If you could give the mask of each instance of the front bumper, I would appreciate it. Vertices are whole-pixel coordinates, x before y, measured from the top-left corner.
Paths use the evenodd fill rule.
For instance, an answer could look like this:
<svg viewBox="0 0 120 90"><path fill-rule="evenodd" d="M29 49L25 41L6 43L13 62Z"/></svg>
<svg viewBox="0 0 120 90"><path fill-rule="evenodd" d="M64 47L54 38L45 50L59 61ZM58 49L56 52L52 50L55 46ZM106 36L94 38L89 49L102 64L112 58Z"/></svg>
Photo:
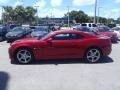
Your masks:
<svg viewBox="0 0 120 90"><path fill-rule="evenodd" d="M10 37L8 38L7 36L6 40L9 42L12 42L16 40L21 39L21 37Z"/></svg>
<svg viewBox="0 0 120 90"><path fill-rule="evenodd" d="M103 56L107 56L111 53L112 49L112 46L106 46L102 48L102 52Z"/></svg>
<svg viewBox="0 0 120 90"><path fill-rule="evenodd" d="M14 60L14 48L10 47L9 47L8 51L9 55L9 58L12 60L10 61Z"/></svg>

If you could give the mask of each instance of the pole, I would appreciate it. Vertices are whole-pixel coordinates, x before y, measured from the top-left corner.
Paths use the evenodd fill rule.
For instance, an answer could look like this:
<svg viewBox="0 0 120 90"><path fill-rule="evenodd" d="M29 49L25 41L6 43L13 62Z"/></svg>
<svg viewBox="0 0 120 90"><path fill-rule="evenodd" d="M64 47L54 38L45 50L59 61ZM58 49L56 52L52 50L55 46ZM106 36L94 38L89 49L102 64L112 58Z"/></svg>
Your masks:
<svg viewBox="0 0 120 90"><path fill-rule="evenodd" d="M53 7L51 10L51 17L50 22L53 23L54 22L53 17Z"/></svg>
<svg viewBox="0 0 120 90"><path fill-rule="evenodd" d="M3 6L0 5L1 9L1 23L3 24L4 23L3 16Z"/></svg>
<svg viewBox="0 0 120 90"><path fill-rule="evenodd" d="M69 15L69 5L68 7L68 27L70 27L70 26L69 20L70 22L69 18L70 20Z"/></svg>
<svg viewBox="0 0 120 90"><path fill-rule="evenodd" d="M1 6L2 10L2 24L4 24L4 20L3 13L3 6Z"/></svg>
<svg viewBox="0 0 120 90"><path fill-rule="evenodd" d="M37 16L36 20L37 26L39 22L38 11L38 7L40 6L33 6L36 7L37 12Z"/></svg>
<svg viewBox="0 0 120 90"><path fill-rule="evenodd" d="M95 10L94 21L95 25L96 23L96 18L97 6L97 0L95 0Z"/></svg>
<svg viewBox="0 0 120 90"><path fill-rule="evenodd" d="M101 23L99 22L100 12L100 8L101 8L103 7L98 7L98 14L97 23Z"/></svg>

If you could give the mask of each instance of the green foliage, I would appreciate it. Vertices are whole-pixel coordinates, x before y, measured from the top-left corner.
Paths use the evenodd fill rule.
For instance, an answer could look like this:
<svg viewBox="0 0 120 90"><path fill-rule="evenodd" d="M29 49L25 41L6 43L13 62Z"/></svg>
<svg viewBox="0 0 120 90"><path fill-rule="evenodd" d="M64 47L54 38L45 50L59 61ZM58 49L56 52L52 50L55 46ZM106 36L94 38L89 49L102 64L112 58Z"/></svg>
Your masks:
<svg viewBox="0 0 120 90"><path fill-rule="evenodd" d="M17 6L14 8L13 8L9 6L4 6L6 7L3 7L5 12L4 12L3 16L5 24L6 23L13 22L19 24L33 24L31 23L35 22L35 15L37 12L35 8L34 10L34 8L29 6L25 8L22 6Z"/></svg>
<svg viewBox="0 0 120 90"><path fill-rule="evenodd" d="M69 14L70 18L74 18L75 19L77 23L82 23L89 22L89 18L87 14L86 14L82 11L71 11ZM68 14L69 13L65 14L65 17L69 16L68 15Z"/></svg>
<svg viewBox="0 0 120 90"><path fill-rule="evenodd" d="M69 13L70 18L71 18L75 19L76 23L89 23L87 22L92 23L94 22L94 17L90 16L89 16L82 11L74 11L74 10L70 12ZM120 17L116 20L115 20L112 18L108 18L108 19L104 17L99 17L99 23L109 24L114 23L120 23ZM68 13L64 15L64 17L68 17ZM97 16L97 18L98 18L98 17Z"/></svg>
<svg viewBox="0 0 120 90"><path fill-rule="evenodd" d="M116 23L119 24L120 24L120 16L118 19L117 17Z"/></svg>
<svg viewBox="0 0 120 90"><path fill-rule="evenodd" d="M30 6L26 7L21 6L17 6L14 8L10 6L4 6L3 9L4 7L4 12L2 16L2 18L5 24L6 23L10 23L8 22L19 24L35 24L35 23L39 17L35 16L37 12L37 10ZM94 17L89 16L82 11L81 10L79 11L74 11L74 10L70 12L69 13L70 18L71 18L75 19L76 23L86 23L90 22L88 23L93 23ZM111 23L116 23L120 24L120 16L117 20L111 19L113 18L108 18L108 19L103 17L99 17L99 22L102 23L108 24ZM67 14L66 13L64 17L68 17L68 12Z"/></svg>

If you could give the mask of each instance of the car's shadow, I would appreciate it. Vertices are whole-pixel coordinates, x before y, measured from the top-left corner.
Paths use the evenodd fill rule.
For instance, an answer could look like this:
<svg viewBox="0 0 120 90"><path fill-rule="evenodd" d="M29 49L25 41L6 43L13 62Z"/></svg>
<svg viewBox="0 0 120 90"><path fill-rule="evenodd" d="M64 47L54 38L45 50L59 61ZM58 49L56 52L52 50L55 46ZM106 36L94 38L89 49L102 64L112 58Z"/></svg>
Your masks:
<svg viewBox="0 0 120 90"><path fill-rule="evenodd" d="M84 60L80 59L58 59L50 60L52 59L48 60L44 60L34 61L33 63L29 64L26 65L48 65L52 64L56 65L63 64L103 64L110 63L114 62L112 58L108 57L102 57L100 61L95 63L90 63ZM11 64L15 64L19 65L20 64L14 63Z"/></svg>
<svg viewBox="0 0 120 90"><path fill-rule="evenodd" d="M112 44L119 44L120 42L120 40L116 41L118 42L112 42Z"/></svg>
<svg viewBox="0 0 120 90"><path fill-rule="evenodd" d="M7 90L7 88L8 82L10 77L9 77L8 73L4 72L1 72L0 70L0 90Z"/></svg>

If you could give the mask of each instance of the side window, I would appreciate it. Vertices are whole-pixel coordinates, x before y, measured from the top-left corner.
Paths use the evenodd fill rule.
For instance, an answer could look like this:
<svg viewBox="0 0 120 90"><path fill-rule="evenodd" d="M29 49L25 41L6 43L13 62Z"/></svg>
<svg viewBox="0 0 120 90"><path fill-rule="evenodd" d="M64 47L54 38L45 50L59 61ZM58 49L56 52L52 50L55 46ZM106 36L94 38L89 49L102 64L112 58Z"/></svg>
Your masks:
<svg viewBox="0 0 120 90"><path fill-rule="evenodd" d="M55 35L53 38L53 40L69 40L69 34L57 34L59 35Z"/></svg>
<svg viewBox="0 0 120 90"><path fill-rule="evenodd" d="M92 24L92 27L97 27L97 25L96 24Z"/></svg>
<svg viewBox="0 0 120 90"><path fill-rule="evenodd" d="M91 27L91 24L89 24L89 27Z"/></svg>
<svg viewBox="0 0 120 90"><path fill-rule="evenodd" d="M56 35L51 39L56 40L73 40L80 39L84 38L84 37L78 34L59 34L57 35Z"/></svg>
<svg viewBox="0 0 120 90"><path fill-rule="evenodd" d="M85 38L81 35L77 34L70 34L70 40L73 40Z"/></svg>
<svg viewBox="0 0 120 90"><path fill-rule="evenodd" d="M87 26L87 24L81 24L81 26Z"/></svg>

